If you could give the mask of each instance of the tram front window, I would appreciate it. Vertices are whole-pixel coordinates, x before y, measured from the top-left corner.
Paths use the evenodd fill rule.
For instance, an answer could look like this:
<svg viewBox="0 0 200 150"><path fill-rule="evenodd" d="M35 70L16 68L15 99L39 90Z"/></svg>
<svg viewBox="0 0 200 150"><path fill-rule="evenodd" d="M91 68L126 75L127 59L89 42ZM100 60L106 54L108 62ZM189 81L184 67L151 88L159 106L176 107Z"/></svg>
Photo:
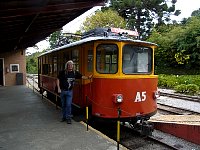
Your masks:
<svg viewBox="0 0 200 150"><path fill-rule="evenodd" d="M97 72L102 73L109 73L113 74L117 72L118 68L117 65L118 67L118 49L117 45L111 44L101 44L99 45L98 45L96 53L96 68Z"/></svg>
<svg viewBox="0 0 200 150"><path fill-rule="evenodd" d="M147 74L151 73L152 69L152 55L153 53L151 48L146 47L136 46L128 44L123 47L123 58L122 63L123 69L123 73L128 74Z"/></svg>

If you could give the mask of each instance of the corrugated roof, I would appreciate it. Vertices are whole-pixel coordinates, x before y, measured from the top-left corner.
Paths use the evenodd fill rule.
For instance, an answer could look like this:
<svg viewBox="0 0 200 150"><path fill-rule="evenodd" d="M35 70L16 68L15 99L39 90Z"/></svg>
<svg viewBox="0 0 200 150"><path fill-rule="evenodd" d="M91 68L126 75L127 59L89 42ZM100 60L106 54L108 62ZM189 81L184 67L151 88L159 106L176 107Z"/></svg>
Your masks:
<svg viewBox="0 0 200 150"><path fill-rule="evenodd" d="M127 38L121 38L119 35L118 37L114 36L115 37L111 36L106 37L104 36L90 36L92 37L88 37L72 43L59 47L49 51L45 52L39 56L45 55L51 53L55 51L57 51L67 48L83 44L84 43L95 41L101 40L102 41L111 41L109 40L113 41L126 42L130 42L143 45L153 46L157 47L157 44L151 42L138 40L135 40Z"/></svg>

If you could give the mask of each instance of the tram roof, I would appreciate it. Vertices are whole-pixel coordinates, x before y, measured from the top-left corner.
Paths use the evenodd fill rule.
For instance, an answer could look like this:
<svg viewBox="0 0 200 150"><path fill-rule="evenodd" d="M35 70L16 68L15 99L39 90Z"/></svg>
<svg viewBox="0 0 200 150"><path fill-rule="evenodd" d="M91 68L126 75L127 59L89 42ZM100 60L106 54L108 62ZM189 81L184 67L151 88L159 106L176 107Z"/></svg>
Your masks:
<svg viewBox="0 0 200 150"><path fill-rule="evenodd" d="M67 48L80 45L86 43L93 41L103 40L104 41L112 40L122 42L131 42L140 44L149 45L157 47L158 45L154 43L146 41L137 40L129 39L131 38L115 37L109 36L107 37L90 37L83 39L80 40L75 42L71 43L68 44L54 49L46 52L40 55L41 56L57 51Z"/></svg>

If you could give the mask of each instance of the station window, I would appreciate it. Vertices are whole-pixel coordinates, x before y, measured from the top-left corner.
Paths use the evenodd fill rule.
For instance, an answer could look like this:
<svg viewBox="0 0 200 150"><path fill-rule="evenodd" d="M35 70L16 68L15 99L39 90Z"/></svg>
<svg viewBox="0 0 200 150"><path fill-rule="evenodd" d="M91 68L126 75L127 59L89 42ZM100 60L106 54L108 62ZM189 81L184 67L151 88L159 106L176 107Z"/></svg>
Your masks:
<svg viewBox="0 0 200 150"><path fill-rule="evenodd" d="M18 73L19 71L19 64L10 64L10 72L13 73Z"/></svg>
<svg viewBox="0 0 200 150"><path fill-rule="evenodd" d="M152 70L152 57L153 52L151 48L139 46L132 45L128 44L123 47L123 60L122 64L123 68L123 73L127 74L142 73L150 73Z"/></svg>
<svg viewBox="0 0 200 150"><path fill-rule="evenodd" d="M96 56L97 57L96 60L96 66L97 72L102 73L109 73L113 74L117 72L118 68L118 49L117 45L113 44L101 44L99 45L98 46L96 52L97 53Z"/></svg>

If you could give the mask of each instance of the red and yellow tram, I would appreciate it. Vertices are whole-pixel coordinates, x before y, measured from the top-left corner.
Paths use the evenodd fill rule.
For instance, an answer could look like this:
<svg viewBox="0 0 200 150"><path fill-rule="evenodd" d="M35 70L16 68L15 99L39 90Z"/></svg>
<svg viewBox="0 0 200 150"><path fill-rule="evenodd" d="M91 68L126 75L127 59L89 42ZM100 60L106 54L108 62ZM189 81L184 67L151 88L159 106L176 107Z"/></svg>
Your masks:
<svg viewBox="0 0 200 150"><path fill-rule="evenodd" d="M157 89L158 77L154 73L154 51L157 45L153 43L130 39L122 36L117 36L111 32L107 32L103 31L102 36L99 36L95 33L96 29L91 32L87 33L85 37L79 41L60 47L45 53L38 58L39 72L39 88L43 91L47 91L47 94L56 94L55 90L56 86L56 79L59 71L63 70L66 61L73 60L75 69L87 76L92 74L93 76L92 80L77 80L74 87L74 92L73 103L79 107L86 107L86 97L87 95L92 111L92 115L101 118L114 119L118 117L118 109L121 108L121 118L125 120L132 120L137 121L138 116L142 116L144 118L148 118L156 113L157 109L156 99L158 94Z"/></svg>

